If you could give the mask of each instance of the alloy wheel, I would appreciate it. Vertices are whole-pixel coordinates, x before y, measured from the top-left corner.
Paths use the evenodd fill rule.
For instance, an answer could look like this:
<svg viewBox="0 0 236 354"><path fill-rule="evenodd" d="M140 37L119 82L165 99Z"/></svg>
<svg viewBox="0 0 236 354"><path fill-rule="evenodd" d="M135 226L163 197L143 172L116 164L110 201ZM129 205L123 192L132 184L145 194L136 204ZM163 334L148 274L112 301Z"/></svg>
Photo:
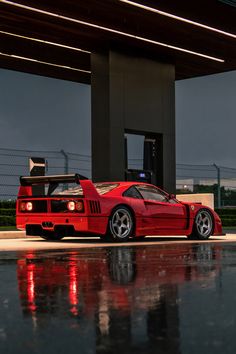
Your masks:
<svg viewBox="0 0 236 354"><path fill-rule="evenodd" d="M114 214L112 216L111 222L111 226L112 232L117 238L122 239L126 238L130 233L132 229L133 224L131 215L127 209L119 208L121 209L116 210Z"/></svg>
<svg viewBox="0 0 236 354"><path fill-rule="evenodd" d="M198 232L202 237L206 237L211 233L212 229L212 218L208 211L204 210L199 212L196 218L196 227Z"/></svg>

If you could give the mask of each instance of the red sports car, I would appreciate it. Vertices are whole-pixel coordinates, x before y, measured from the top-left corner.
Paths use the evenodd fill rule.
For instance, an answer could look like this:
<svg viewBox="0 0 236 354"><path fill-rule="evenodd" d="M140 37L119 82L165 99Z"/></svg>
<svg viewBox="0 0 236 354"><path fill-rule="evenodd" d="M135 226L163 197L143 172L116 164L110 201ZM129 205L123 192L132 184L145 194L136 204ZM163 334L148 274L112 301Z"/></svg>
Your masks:
<svg viewBox="0 0 236 354"><path fill-rule="evenodd" d="M59 240L66 236L98 235L105 240L123 242L135 237L139 238L149 235L185 235L190 238L206 240L212 235L222 235L222 224L218 215L211 208L195 203L180 202L176 198L153 185L137 182L115 182L93 183L78 174L70 175L40 176L20 177L20 187L17 202L17 229L26 230L27 235L36 235L48 240Z"/></svg>

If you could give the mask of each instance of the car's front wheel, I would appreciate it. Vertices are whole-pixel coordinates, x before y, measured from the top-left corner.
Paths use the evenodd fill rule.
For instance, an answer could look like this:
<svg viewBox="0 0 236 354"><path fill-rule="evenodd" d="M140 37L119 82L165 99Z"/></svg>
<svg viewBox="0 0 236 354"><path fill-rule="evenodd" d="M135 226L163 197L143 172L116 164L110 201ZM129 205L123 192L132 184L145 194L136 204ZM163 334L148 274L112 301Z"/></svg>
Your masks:
<svg viewBox="0 0 236 354"><path fill-rule="evenodd" d="M206 209L203 209L199 210L195 218L193 228L192 234L188 237L191 239L196 239L205 240L209 238L212 234L214 225L213 224L213 219L211 213Z"/></svg>
<svg viewBox="0 0 236 354"><path fill-rule="evenodd" d="M125 206L118 206L118 207L114 209L109 219L108 230L108 234L111 236L112 240L119 242L124 242L128 240L131 235L132 237L134 226L134 222L133 217L130 210Z"/></svg>

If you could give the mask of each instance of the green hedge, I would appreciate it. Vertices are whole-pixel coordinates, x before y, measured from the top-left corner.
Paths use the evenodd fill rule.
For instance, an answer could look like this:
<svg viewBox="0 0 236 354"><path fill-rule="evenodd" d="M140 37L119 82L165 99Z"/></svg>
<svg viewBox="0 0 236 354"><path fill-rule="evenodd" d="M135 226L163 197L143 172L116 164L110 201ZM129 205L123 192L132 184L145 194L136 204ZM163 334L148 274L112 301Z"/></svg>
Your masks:
<svg viewBox="0 0 236 354"><path fill-rule="evenodd" d="M236 219L222 219L221 218L223 227L236 227Z"/></svg>
<svg viewBox="0 0 236 354"><path fill-rule="evenodd" d="M7 201L4 200L0 201L0 226L15 226L16 224L16 220L15 216L16 212L16 202L14 201Z"/></svg>
<svg viewBox="0 0 236 354"><path fill-rule="evenodd" d="M215 209L216 213L219 213L217 214L221 216L226 215L231 215L236 217L236 208L229 208L225 209Z"/></svg>
<svg viewBox="0 0 236 354"><path fill-rule="evenodd" d="M0 211L0 216L15 216L16 212L15 208L13 209L1 208Z"/></svg>
<svg viewBox="0 0 236 354"><path fill-rule="evenodd" d="M228 208L226 209L215 209L215 210L218 214L220 217L222 221L222 225L226 227L232 227L236 226L236 208Z"/></svg>
<svg viewBox="0 0 236 354"><path fill-rule="evenodd" d="M0 226L15 226L16 224L16 220L15 216L6 216L6 215L4 216L0 215Z"/></svg>
<svg viewBox="0 0 236 354"><path fill-rule="evenodd" d="M0 209L15 209L16 207L16 202L14 201L0 201Z"/></svg>

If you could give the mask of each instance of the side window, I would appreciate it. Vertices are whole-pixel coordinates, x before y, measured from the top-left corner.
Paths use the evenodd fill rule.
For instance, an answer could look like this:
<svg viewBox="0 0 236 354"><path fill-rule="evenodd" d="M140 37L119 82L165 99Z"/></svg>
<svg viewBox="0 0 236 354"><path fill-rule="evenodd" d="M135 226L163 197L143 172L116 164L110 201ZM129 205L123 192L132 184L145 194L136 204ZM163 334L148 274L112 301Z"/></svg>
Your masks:
<svg viewBox="0 0 236 354"><path fill-rule="evenodd" d="M138 190L133 186L131 187L123 193L123 196L126 197L134 198L138 199L142 199L142 197L140 193L139 194Z"/></svg>
<svg viewBox="0 0 236 354"><path fill-rule="evenodd" d="M169 201L166 195L154 187L150 186L140 185L136 187L138 188L137 189L145 200L152 200L162 202L167 202Z"/></svg>

